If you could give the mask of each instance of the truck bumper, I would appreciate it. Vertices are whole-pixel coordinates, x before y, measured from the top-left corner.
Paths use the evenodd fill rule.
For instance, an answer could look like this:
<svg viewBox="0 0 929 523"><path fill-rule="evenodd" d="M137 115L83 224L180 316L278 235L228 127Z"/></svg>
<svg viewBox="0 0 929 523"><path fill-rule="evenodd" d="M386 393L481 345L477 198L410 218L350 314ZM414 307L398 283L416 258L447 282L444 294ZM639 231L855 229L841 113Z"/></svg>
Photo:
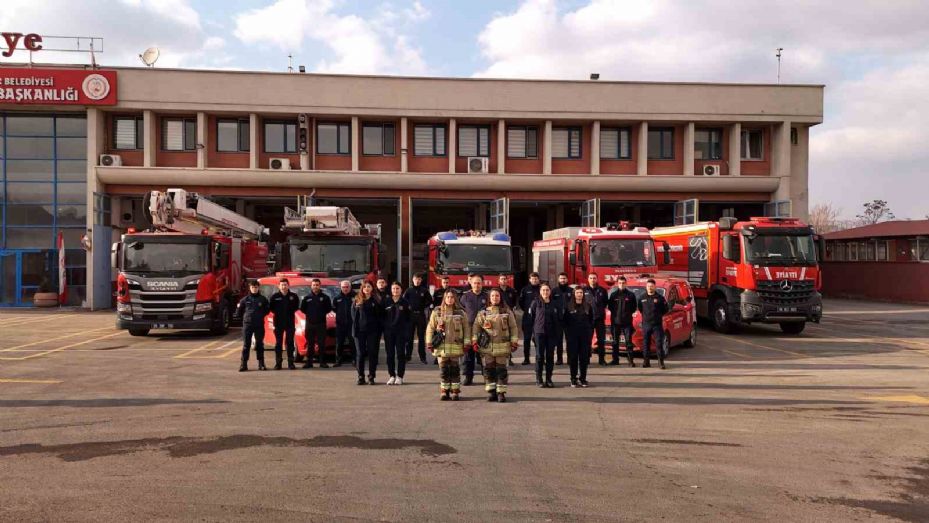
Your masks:
<svg viewBox="0 0 929 523"><path fill-rule="evenodd" d="M209 330L214 327L214 320L211 315L207 314L205 318L191 319L193 318L155 320L139 319L132 319L122 316L117 316L116 327L119 329L165 329L188 330Z"/></svg>
<svg viewBox="0 0 929 523"><path fill-rule="evenodd" d="M773 303L764 299L755 291L747 290L742 292L740 296L739 311L741 320L746 323L759 323L812 322L819 323L822 316L822 295L816 291L807 299L801 302L793 301L789 303L779 302Z"/></svg>

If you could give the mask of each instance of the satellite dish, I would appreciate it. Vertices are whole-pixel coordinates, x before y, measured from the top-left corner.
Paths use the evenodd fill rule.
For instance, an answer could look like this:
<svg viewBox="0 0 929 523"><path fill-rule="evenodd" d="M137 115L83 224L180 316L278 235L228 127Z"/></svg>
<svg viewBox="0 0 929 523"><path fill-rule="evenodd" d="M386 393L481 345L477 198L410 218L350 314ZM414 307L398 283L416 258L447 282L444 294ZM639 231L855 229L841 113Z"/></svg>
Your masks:
<svg viewBox="0 0 929 523"><path fill-rule="evenodd" d="M155 64L160 55L160 50L156 47L152 47L147 49L141 54L139 56L141 60L146 66L151 67Z"/></svg>

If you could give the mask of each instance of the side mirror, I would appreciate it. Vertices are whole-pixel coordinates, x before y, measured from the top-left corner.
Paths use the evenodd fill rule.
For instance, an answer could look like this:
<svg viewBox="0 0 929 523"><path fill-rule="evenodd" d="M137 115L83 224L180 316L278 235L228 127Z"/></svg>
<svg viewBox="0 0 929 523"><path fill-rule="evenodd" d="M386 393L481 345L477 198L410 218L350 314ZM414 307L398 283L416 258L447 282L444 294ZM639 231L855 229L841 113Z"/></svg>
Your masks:
<svg viewBox="0 0 929 523"><path fill-rule="evenodd" d="M110 258L111 268L115 269L119 269L119 257L121 242L116 242L111 245L111 249Z"/></svg>
<svg viewBox="0 0 929 523"><path fill-rule="evenodd" d="M574 253L573 251L569 253L569 263L570 265L575 266L577 262L575 251Z"/></svg>
<svg viewBox="0 0 929 523"><path fill-rule="evenodd" d="M817 262L821 262L825 260L825 254L826 250L824 237L820 235L815 235L814 240L816 244L816 256Z"/></svg>

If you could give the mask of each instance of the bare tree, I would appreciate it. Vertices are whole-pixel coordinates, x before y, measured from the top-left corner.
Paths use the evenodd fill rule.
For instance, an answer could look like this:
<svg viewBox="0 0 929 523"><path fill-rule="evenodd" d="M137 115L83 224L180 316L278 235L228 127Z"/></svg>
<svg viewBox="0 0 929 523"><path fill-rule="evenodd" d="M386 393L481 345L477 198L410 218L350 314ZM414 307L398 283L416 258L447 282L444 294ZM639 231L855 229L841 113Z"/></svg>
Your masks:
<svg viewBox="0 0 929 523"><path fill-rule="evenodd" d="M892 220L896 218L890 209L887 201L877 199L863 204L864 209L862 214L855 216L860 226L869 225L878 223L885 220Z"/></svg>
<svg viewBox="0 0 929 523"><path fill-rule="evenodd" d="M838 218L842 210L831 203L820 203L813 206L810 210L810 224L818 234L824 234L845 228L843 221Z"/></svg>

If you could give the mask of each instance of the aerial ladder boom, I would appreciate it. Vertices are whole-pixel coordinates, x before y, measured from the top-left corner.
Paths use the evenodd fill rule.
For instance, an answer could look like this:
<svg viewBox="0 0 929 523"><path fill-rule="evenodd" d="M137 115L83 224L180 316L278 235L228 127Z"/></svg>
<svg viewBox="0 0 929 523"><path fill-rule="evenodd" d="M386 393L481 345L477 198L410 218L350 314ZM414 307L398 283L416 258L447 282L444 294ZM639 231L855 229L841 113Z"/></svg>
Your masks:
<svg viewBox="0 0 929 523"><path fill-rule="evenodd" d="M152 191L148 194L146 204L153 226L158 229L174 231L189 234L202 234L205 230L211 234L219 234L248 239L259 239L267 235L268 229L248 218L221 206L198 194L177 188L172 188L165 191Z"/></svg>
<svg viewBox="0 0 929 523"><path fill-rule="evenodd" d="M347 207L327 206L312 205L310 196L300 196L298 200L297 210L285 207L284 228L303 232L340 234L354 236L369 234L379 238L381 234L381 224L365 224L364 226L358 221Z"/></svg>

